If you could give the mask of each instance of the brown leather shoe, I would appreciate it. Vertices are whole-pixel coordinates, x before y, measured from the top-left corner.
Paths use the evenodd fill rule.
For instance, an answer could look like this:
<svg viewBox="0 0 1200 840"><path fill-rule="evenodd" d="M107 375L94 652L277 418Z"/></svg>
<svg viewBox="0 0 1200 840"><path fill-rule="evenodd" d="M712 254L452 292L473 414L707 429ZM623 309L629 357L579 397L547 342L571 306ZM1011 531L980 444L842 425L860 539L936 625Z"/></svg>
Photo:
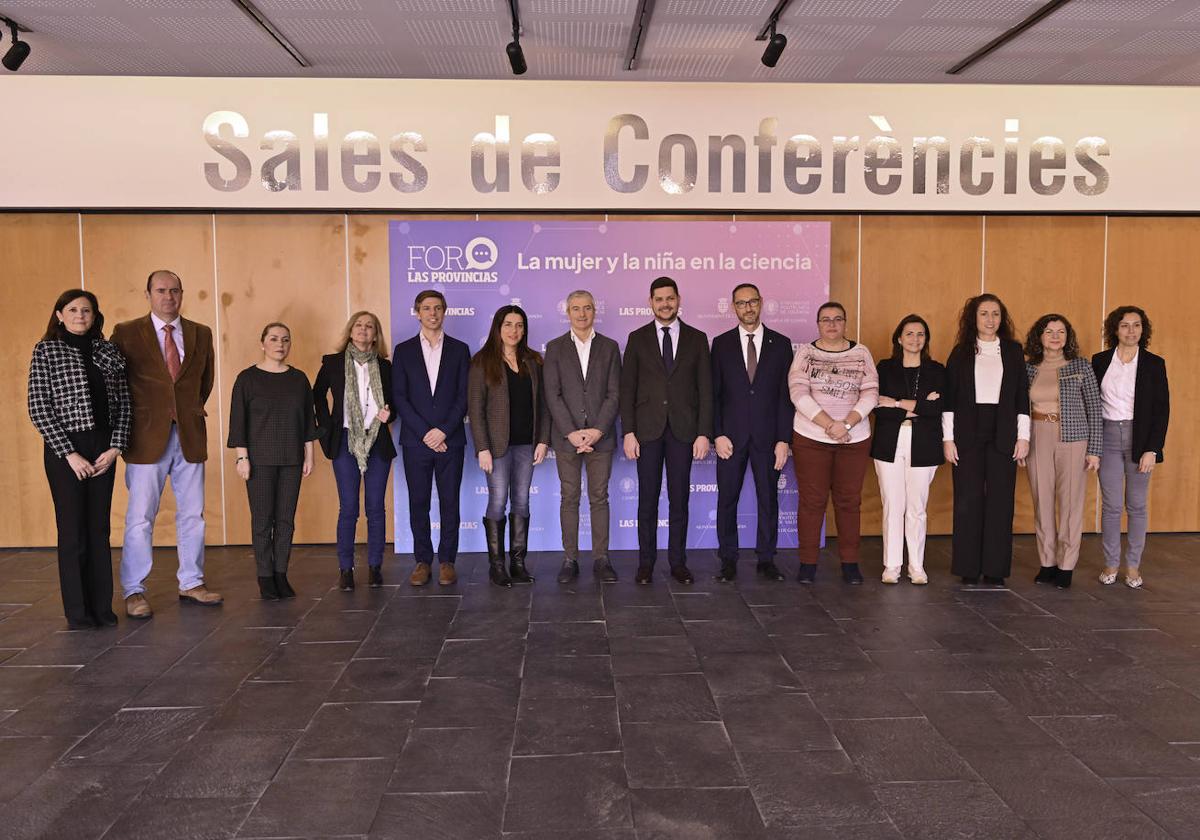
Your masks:
<svg viewBox="0 0 1200 840"><path fill-rule="evenodd" d="M421 562L417 562L411 574L409 581L412 586L422 586L427 584L431 578L431 567L429 563Z"/></svg>
<svg viewBox="0 0 1200 840"><path fill-rule="evenodd" d="M191 589L179 592L179 597L180 601L197 605L210 607L222 604L224 598L220 594L210 591L203 585L200 585Z"/></svg>
<svg viewBox="0 0 1200 840"><path fill-rule="evenodd" d="M145 596L141 593L135 593L125 599L125 605L126 613L129 618L142 620L149 619L153 616L153 612Z"/></svg>
<svg viewBox="0 0 1200 840"><path fill-rule="evenodd" d="M439 576L438 581L439 585L451 585L457 583L457 576L455 564L443 562L439 564Z"/></svg>

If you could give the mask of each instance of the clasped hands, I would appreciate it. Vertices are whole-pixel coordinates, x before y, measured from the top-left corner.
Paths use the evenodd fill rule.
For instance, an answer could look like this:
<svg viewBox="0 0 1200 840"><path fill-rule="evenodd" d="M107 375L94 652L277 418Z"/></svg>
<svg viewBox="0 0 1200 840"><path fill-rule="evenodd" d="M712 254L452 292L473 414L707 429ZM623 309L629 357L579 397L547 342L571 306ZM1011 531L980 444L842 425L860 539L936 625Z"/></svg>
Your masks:
<svg viewBox="0 0 1200 840"><path fill-rule="evenodd" d="M71 452L66 457L67 462L78 480L82 481L88 478L101 476L111 469L120 453L117 448L109 448L100 454L93 463L77 452Z"/></svg>
<svg viewBox="0 0 1200 840"><path fill-rule="evenodd" d="M582 454L593 451L594 446L601 438L603 434L599 429L591 428L586 428L573 431L566 436L569 443L574 446L577 454Z"/></svg>

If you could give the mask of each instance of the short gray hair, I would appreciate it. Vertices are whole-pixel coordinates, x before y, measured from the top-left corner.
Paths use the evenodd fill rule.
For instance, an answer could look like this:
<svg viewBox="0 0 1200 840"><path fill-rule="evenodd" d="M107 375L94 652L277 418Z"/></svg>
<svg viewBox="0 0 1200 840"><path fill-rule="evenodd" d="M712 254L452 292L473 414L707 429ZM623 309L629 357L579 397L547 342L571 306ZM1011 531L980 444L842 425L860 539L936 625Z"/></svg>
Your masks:
<svg viewBox="0 0 1200 840"><path fill-rule="evenodd" d="M565 300L566 306L569 307L572 299L579 297L586 297L593 302L593 308L595 304L594 297L590 291L582 289L572 291L568 294Z"/></svg>

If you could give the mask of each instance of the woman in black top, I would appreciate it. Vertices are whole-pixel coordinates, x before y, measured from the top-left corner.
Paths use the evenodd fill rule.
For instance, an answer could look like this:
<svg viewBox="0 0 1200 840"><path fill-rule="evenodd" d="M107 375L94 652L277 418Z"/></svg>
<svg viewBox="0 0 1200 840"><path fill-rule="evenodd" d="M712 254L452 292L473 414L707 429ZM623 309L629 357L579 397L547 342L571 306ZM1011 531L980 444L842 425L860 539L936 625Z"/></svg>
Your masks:
<svg viewBox="0 0 1200 840"><path fill-rule="evenodd" d="M310 474L313 462L313 442L319 436L314 417L314 401L306 374L285 363L291 348L290 329L282 323L272 322L262 330L263 361L240 372L234 384L231 400L228 447L236 449L235 467L239 476L247 482L254 552L261 596L265 601L296 596L286 577L294 528L294 520L302 477Z"/></svg>
<svg viewBox="0 0 1200 840"><path fill-rule="evenodd" d="M1012 540L1016 467L1028 455L1030 431L1028 380L1024 354L1004 304L994 295L985 293L967 300L960 315L957 342L947 361L946 382L943 403L943 442L945 459L953 465L954 496L952 570L967 585L977 584L982 574L985 583L1002 587L1011 570Z"/></svg>
<svg viewBox="0 0 1200 840"><path fill-rule="evenodd" d="M533 468L546 457L551 426L542 386L542 357L528 346L526 335L527 316L518 305L506 305L496 311L486 344L472 359L468 377L468 414L479 466L488 476L488 504L483 521L490 565L489 579L498 586L534 582L524 566L528 548L529 500ZM504 567L504 515L511 498L509 568Z"/></svg>
<svg viewBox="0 0 1200 840"><path fill-rule="evenodd" d="M941 439L941 393L945 386L945 368L929 356L929 329L925 320L917 314L910 314L901 320L892 334L892 356L877 363L880 400L874 412L875 425L871 448L882 499L884 560L883 583L898 584L903 563L904 545L908 546L909 578L912 584L923 585L929 582L923 566L927 519L926 510L929 489L937 468L944 460Z"/></svg>
<svg viewBox="0 0 1200 840"><path fill-rule="evenodd" d="M73 288L58 297L43 338L35 346L29 372L27 405L32 422L44 439L44 464L54 503L58 537L58 559L61 595L69 629L75 630L117 625L117 618L112 609L113 584L110 545L110 517L116 458L128 446L131 411L124 356L102 336L104 318L93 293Z"/></svg>
<svg viewBox="0 0 1200 840"><path fill-rule="evenodd" d="M338 491L337 553L340 571L339 588L343 591L354 590L355 531L359 517L360 488L365 499L368 534L367 556L370 588L383 586L382 566L386 535L385 500L388 477L396 451L387 425L393 417L388 404L392 390L391 366L379 318L369 311L354 312L347 323L336 353L324 356L314 386L315 409L324 453L331 460Z"/></svg>

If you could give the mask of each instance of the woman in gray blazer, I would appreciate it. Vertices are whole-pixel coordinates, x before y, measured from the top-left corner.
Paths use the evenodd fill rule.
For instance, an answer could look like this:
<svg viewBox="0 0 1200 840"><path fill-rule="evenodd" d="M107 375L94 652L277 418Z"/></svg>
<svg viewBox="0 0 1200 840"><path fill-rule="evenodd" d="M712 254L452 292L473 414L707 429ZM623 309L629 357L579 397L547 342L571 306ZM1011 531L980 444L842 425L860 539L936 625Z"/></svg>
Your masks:
<svg viewBox="0 0 1200 840"><path fill-rule="evenodd" d="M468 413L479 465L488 477L488 504L483 521L489 558L489 578L493 584L508 587L515 583L533 583L525 565L528 548L529 500L533 467L543 461L548 451L550 425L542 380L542 357L527 345L527 314L517 305L506 305L496 311L485 345L471 360L468 378ZM512 499L508 521L510 528L509 563L506 571L504 551L505 511Z"/></svg>

